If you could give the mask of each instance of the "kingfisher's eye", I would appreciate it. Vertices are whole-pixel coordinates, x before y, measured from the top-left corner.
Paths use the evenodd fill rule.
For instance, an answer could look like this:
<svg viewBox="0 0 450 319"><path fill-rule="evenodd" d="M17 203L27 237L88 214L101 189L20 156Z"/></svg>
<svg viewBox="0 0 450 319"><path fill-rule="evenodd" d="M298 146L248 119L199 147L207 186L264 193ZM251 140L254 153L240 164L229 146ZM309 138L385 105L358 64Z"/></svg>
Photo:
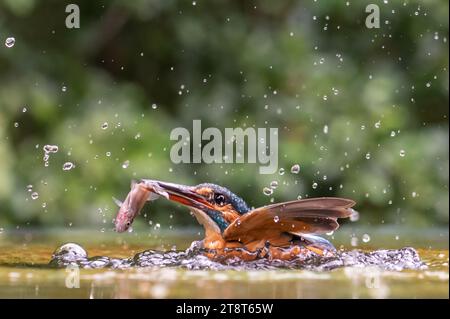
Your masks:
<svg viewBox="0 0 450 319"><path fill-rule="evenodd" d="M217 205L222 206L224 206L226 204L226 200L224 195L220 194L215 194L214 197L214 201Z"/></svg>

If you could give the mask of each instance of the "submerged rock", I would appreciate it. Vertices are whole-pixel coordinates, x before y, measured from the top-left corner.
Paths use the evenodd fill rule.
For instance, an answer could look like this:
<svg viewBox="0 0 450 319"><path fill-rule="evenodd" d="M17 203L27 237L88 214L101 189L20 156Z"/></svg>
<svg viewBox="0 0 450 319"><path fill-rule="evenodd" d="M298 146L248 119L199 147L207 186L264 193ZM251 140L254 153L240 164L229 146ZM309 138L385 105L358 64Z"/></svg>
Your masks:
<svg viewBox="0 0 450 319"><path fill-rule="evenodd" d="M327 271L342 267L377 267L381 269L399 271L406 269L422 269L426 268L415 248L407 247L397 250L378 250L370 252L363 252L358 250L344 251L338 251L333 257L322 257L314 255L303 257L290 261L260 259L248 262L237 259L232 259L222 263L211 260L203 255L203 250L199 242L195 242L185 251L170 251L166 252L153 250L148 250L137 254L132 258L120 259L100 256L89 258L86 252L81 246L72 243L66 244L57 249L51 258L50 265L58 267L64 267L75 263L83 268L115 268L148 267L178 267L193 270L234 270L305 269L317 271Z"/></svg>

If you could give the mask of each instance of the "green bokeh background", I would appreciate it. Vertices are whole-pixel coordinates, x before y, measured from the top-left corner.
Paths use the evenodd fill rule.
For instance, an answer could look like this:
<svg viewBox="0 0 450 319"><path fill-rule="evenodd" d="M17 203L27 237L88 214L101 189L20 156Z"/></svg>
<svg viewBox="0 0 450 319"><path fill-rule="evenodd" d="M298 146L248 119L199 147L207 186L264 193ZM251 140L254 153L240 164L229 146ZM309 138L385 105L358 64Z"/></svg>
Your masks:
<svg viewBox="0 0 450 319"><path fill-rule="evenodd" d="M449 218L448 95L448 2L436 0L410 1L312 1L143 1L77 1L81 12L81 29L66 29L65 1L0 0L0 221L0 228L33 227L110 228L116 209L110 197L124 198L132 178L149 178L189 184L208 181L226 186L247 200L252 207L268 204L273 196L275 201L291 200L301 196L344 196L356 200L361 225L401 224L410 227L447 227ZM177 126L191 129L193 119L202 119L202 127L279 127L279 167L286 170L285 174L259 175L258 165L174 164L170 161L170 131ZM151 220L165 228L197 224L184 208L159 200L145 208L146 216L136 222L141 225ZM365 28L365 8L370 2L380 5L381 29ZM44 144L57 144L60 151L51 155L48 168L43 165ZM261 190L275 179L280 184L271 197L265 196ZM16 37L15 45L8 49L3 43L8 36ZM31 185L40 196L33 201L26 185ZM69 160L77 167L63 172L62 164ZM300 174L290 174L290 167L295 164L302 166ZM126 169L121 166L127 159L130 164ZM108 129L100 128L105 121Z"/></svg>

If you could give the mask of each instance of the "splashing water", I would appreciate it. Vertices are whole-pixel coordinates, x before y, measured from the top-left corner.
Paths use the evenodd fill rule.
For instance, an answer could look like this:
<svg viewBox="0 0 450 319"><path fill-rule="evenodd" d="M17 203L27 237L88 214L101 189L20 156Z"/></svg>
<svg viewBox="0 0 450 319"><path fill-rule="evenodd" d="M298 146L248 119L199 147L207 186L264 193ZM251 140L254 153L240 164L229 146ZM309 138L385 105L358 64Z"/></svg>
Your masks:
<svg viewBox="0 0 450 319"><path fill-rule="evenodd" d="M237 259L230 259L222 263L214 261L203 255L204 250L200 241L196 241L185 251L171 251L165 252L153 250L147 250L137 254L133 257L124 259L99 256L88 258L87 252L79 245L72 243L65 244L55 251L50 262L50 266L59 267L65 267L69 265L76 264L83 268L108 268L119 269L135 267L178 267L186 269L205 270L245 270L292 269L305 269L317 271L326 271L342 267L357 267L372 266L387 270L400 271L406 269L426 269L427 267L421 260L416 250L410 247L406 247L398 250L378 250L371 252L363 252L358 250L346 251L338 251L333 257L320 257L312 253L290 261L260 259L248 262Z"/></svg>

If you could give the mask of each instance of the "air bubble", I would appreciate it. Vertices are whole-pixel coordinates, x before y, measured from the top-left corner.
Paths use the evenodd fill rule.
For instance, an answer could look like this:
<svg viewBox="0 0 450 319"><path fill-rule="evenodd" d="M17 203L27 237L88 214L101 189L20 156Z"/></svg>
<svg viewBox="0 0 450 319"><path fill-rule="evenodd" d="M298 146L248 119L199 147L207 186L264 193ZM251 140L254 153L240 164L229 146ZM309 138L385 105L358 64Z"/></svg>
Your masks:
<svg viewBox="0 0 450 319"><path fill-rule="evenodd" d="M277 223L278 223L280 219L279 216L275 216L274 218L274 222Z"/></svg>
<svg viewBox="0 0 450 319"><path fill-rule="evenodd" d="M399 154L401 157L405 157L406 153L405 150L401 149L403 150L400 150Z"/></svg>
<svg viewBox="0 0 450 319"><path fill-rule="evenodd" d="M103 130L106 130L107 129L109 125L108 122L104 122L101 126L102 131Z"/></svg>
<svg viewBox="0 0 450 319"><path fill-rule="evenodd" d="M32 192L31 194L31 198L34 200L38 199L39 198L39 194L36 192Z"/></svg>

